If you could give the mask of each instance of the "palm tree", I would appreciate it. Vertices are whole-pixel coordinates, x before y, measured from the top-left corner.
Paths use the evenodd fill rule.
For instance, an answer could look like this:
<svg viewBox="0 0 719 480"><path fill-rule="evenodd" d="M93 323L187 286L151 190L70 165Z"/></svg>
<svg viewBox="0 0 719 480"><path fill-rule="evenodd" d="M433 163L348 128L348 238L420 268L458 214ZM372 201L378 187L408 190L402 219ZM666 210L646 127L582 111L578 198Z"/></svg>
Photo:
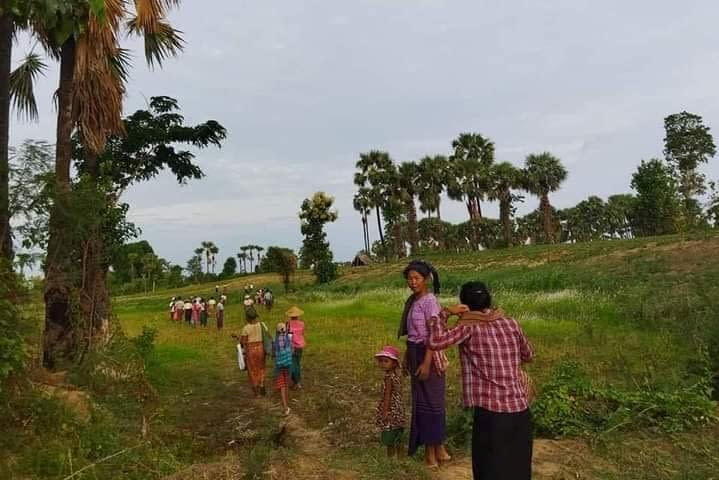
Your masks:
<svg viewBox="0 0 719 480"><path fill-rule="evenodd" d="M447 184L448 164L447 156L437 155L432 157L426 156L421 159L418 165L420 174L418 191L421 211L431 216L432 212L436 212L437 219L441 220L440 206L441 200L441 196Z"/></svg>
<svg viewBox="0 0 719 480"><path fill-rule="evenodd" d="M216 247L213 242L209 241L201 241L201 248L202 252L200 255L205 257L206 273L210 274L211 254L212 256L211 250Z"/></svg>
<svg viewBox="0 0 719 480"><path fill-rule="evenodd" d="M387 198L387 188L392 172L395 168L391 158L387 152L373 150L369 152L360 154L360 160L355 164L358 170L355 174L354 180L355 186L368 188L368 196L372 205L376 210L378 230L381 244L384 246L385 243L383 230L381 222L382 216L382 210L385 206Z"/></svg>
<svg viewBox="0 0 719 480"><path fill-rule="evenodd" d="M480 245L480 225L482 218L481 203L488 189L489 170L494 161L494 145L492 141L474 133L462 133L452 143L454 152L449 158L449 165L450 173L448 179L447 191L451 199L465 202L468 212L470 221L474 230L474 239L475 249Z"/></svg>
<svg viewBox="0 0 719 480"><path fill-rule="evenodd" d="M512 216L515 210L512 203L524 197L512 193L512 189L516 189L521 188L524 184L524 180L521 171L508 162L504 162L493 165L490 171L490 188L487 195L488 200L500 202L500 220L502 225L505 243L507 247L513 246L513 233Z"/></svg>
<svg viewBox="0 0 719 480"><path fill-rule="evenodd" d="M260 246L256 245L255 244L255 249L257 252L257 264L259 268L261 261L262 257L262 253L264 250L264 248Z"/></svg>
<svg viewBox="0 0 719 480"><path fill-rule="evenodd" d="M419 253L419 244L417 218L417 213L414 199L417 194L417 188L421 175L420 169L416 163L412 162L404 162L399 166L398 173L398 182L400 189L400 195L407 217L407 226L408 230L407 235L411 248L411 255L415 255Z"/></svg>
<svg viewBox="0 0 719 480"><path fill-rule="evenodd" d="M23 115L30 119L36 119L38 114L34 93L34 82L37 76L44 72L46 66L36 54L30 54L18 68L11 72L12 64L13 38L17 31L26 29L31 12L35 7L34 1L13 2L5 0L0 2L0 259L12 260L13 248L11 239L9 201L9 139L10 105L13 104L19 115Z"/></svg>
<svg viewBox="0 0 719 480"><path fill-rule="evenodd" d="M213 243L210 247L211 263L212 269L212 273L214 274L215 273L216 261L216 257L219 252L219 248Z"/></svg>
<svg viewBox="0 0 719 480"><path fill-rule="evenodd" d="M360 213L363 227L364 251L368 253L370 252L370 243L368 219L372 206L371 200L369 196L369 189L365 187L360 187L353 198L353 208Z"/></svg>
<svg viewBox="0 0 719 480"><path fill-rule="evenodd" d="M251 247L251 245L243 245L245 246L241 246L240 249L244 255L244 257L243 262L246 263L246 262L249 258L248 250L249 251ZM248 272L246 267L244 267L244 269L246 273Z"/></svg>
<svg viewBox="0 0 719 480"><path fill-rule="evenodd" d="M557 191L568 174L567 170L563 167L560 160L547 151L539 154L532 154L528 155L525 161L524 176L526 189L531 193L540 198L540 204L539 209L542 215L542 219L544 235L547 242L552 243L556 242L554 228L552 224L552 207L549 201L549 193Z"/></svg>
<svg viewBox="0 0 719 480"><path fill-rule="evenodd" d="M241 266L242 264L242 269L244 273L247 273L246 265L246 261L248 257L245 247L241 247L241 250L243 250L243 252L237 254L237 258L239 259Z"/></svg>
<svg viewBox="0 0 719 480"><path fill-rule="evenodd" d="M254 274L254 264L255 256L254 258L255 245L250 244L252 245L249 245L249 252L250 268L250 272Z"/></svg>
<svg viewBox="0 0 719 480"><path fill-rule="evenodd" d="M83 0L64 0L60 9L57 2L38 2L37 11L30 21L36 36L51 56L60 60L59 86L56 93L57 105L55 172L55 205L50 214L45 283L46 316L44 358L46 366L53 368L56 358L73 354L80 339L91 339L98 332L107 331L109 296L106 283L107 270L103 264L103 242L98 225L90 232L87 244L86 265L81 283L88 300L83 302L85 322L72 322L69 296L74 260L66 251L72 223L68 217L71 188L70 178L73 149L71 137L76 130L84 152L90 187L99 188L98 156L104 149L108 135L122 133L122 104L127 76L128 55L118 44L125 24L131 34L144 35L146 59L151 66L179 52L183 43L177 32L166 21L167 9L178 4L180 0L98 0L90 2ZM89 326L90 334L77 335L74 329L83 323Z"/></svg>

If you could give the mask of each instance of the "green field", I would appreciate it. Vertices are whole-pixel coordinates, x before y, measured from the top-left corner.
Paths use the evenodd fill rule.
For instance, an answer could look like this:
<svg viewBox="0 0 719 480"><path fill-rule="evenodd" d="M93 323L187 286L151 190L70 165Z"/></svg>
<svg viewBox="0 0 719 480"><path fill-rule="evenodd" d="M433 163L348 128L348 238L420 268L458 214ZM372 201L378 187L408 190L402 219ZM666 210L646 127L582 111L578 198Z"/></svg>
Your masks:
<svg viewBox="0 0 719 480"><path fill-rule="evenodd" d="M147 354L143 380L102 382L86 371L71 376L72 383L91 392L94 407L90 423L82 423L63 407L38 395L28 397L11 421L10 434L0 441L4 452L0 470L1 478L65 478L89 465L73 478L303 478L356 478L401 479L428 478L419 459L385 460L372 424L379 377L371 355L384 343L394 343L398 319L407 293L401 276L402 262L345 270L337 281L321 287L314 286L308 273L297 274L292 294L280 295L274 312L260 312L263 320L273 326L287 307L295 303L305 310L308 345L304 356L305 389L292 395L293 416L285 423L274 397L253 401L245 377L236 367L234 343L228 335L241 327L241 287L249 282L281 291L278 278L270 274L231 280L226 330L194 329L169 322L166 304L174 293L209 295L215 284L115 299L114 310L127 337L138 337L146 326L157 330L153 351ZM535 347L536 358L529 369L540 391L537 407L538 436L535 458L536 478L719 479L719 449L716 406L707 399L719 361L719 236L709 235L516 248L467 254L428 256L443 276L442 304L453 303L460 284L473 278L488 282L500 306L520 321ZM456 466L437 474L437 478L469 478L466 461L467 421L460 405L457 352L451 350L448 389L450 440ZM125 359L119 346L110 354Z"/></svg>

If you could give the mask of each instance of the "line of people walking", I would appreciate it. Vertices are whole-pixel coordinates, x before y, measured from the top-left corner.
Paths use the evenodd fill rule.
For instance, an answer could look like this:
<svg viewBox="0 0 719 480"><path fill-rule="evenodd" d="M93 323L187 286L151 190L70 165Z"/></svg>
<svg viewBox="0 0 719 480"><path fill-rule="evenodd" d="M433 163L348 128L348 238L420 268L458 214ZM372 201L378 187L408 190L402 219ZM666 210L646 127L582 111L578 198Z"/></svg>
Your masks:
<svg viewBox="0 0 719 480"><path fill-rule="evenodd" d="M207 299L197 296L183 299L179 296L172 298L170 302L170 319L177 322L184 321L190 326L195 327L207 327L209 321L214 321L217 329L221 330L224 326L225 310L227 299L226 295L222 294L218 301L213 295Z"/></svg>
<svg viewBox="0 0 719 480"><path fill-rule="evenodd" d="M284 414L289 415L291 410L289 406L289 389L302 389L302 371L301 362L304 349L306 347L304 312L295 305L285 312L285 321L276 324L274 338L271 334L266 324L259 319L259 315L253 304L245 303L245 309L246 324L242 329L239 335L232 335L235 339L239 340L238 363L247 370L249 383L255 397L263 396L267 394L265 385L267 360L271 357L274 361L273 376L274 386L279 394Z"/></svg>

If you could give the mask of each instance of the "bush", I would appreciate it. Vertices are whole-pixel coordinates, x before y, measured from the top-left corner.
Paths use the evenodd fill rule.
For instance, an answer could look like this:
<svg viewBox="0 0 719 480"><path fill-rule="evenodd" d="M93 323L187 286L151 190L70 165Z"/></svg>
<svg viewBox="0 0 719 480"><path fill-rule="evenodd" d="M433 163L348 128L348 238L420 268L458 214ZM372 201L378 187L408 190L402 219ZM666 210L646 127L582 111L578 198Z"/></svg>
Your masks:
<svg viewBox="0 0 719 480"><path fill-rule="evenodd" d="M16 275L11 270L6 270L4 266L0 263L0 329L3 333L0 337L0 392L3 392L3 384L8 377L22 367L24 353L23 340L19 332L21 320L20 312L17 306L21 301L24 293Z"/></svg>
<svg viewBox="0 0 719 480"><path fill-rule="evenodd" d="M139 336L132 339L132 341L141 357L142 357L146 362L154 350L154 343L157 333L157 329L153 327L143 326L142 332Z"/></svg>
<svg viewBox="0 0 719 480"><path fill-rule="evenodd" d="M324 283L328 283L336 279L338 275L337 265L329 259L325 259L318 262L315 266L314 272L318 283L322 284Z"/></svg>
<svg viewBox="0 0 719 480"><path fill-rule="evenodd" d="M551 379L543 387L533 409L537 434L552 437L592 433L599 434L621 429L647 428L664 432L679 432L716 419L716 402L711 400L712 388L710 370L706 369L704 377L694 385L671 391L657 389L650 385L640 385L636 390L628 391L609 386L600 388L594 386L585 371L576 362L564 361L554 371Z"/></svg>

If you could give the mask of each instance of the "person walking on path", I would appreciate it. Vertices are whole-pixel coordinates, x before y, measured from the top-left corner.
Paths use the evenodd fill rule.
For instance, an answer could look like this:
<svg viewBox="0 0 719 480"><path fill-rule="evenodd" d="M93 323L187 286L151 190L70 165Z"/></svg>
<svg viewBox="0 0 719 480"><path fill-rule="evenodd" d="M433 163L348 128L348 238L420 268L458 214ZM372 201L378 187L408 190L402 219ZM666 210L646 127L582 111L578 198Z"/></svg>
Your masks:
<svg viewBox="0 0 719 480"><path fill-rule="evenodd" d="M435 295L429 292L428 282L432 281L434 294L438 294L440 289L440 280L437 271L429 264L420 260L414 260L404 269L403 274L412 293L405 304L397 337L407 336L407 345L405 366L411 377L411 415L410 434L408 454L413 456L421 445L425 445L425 464L432 469L438 468L440 462L446 462L452 459L444 446L446 435L446 394L445 374L448 364L448 360L443 352L433 350L428 346L429 336L428 321L440 314L441 308Z"/></svg>
<svg viewBox="0 0 719 480"><path fill-rule="evenodd" d="M529 480L531 476L532 446L532 421L529 406L530 398L530 381L520 366L533 359L533 350L518 322L498 309L492 309L491 293L483 282L469 282L462 286L460 294L461 304L444 310L438 316L431 319L429 325L430 330L429 347L435 349L444 349L458 344L462 371L463 405L474 410L472 437L472 463L474 480ZM455 327L447 328L447 321L450 315L459 315L460 319Z"/></svg>
<svg viewBox="0 0 719 480"><path fill-rule="evenodd" d="M189 298L185 300L183 308L185 317L185 320L188 325L190 325L192 321L192 317L193 305L191 299L190 300Z"/></svg>
<svg viewBox="0 0 719 480"><path fill-rule="evenodd" d="M290 380L289 372L292 362L292 340L291 336L287 331L287 326L285 322L277 323L276 332L276 336L273 342L273 356L275 363L274 371L275 381L275 389L279 392L285 416L290 414L288 387Z"/></svg>
<svg viewBox="0 0 719 480"><path fill-rule="evenodd" d="M207 327L208 323L207 303L203 297L200 302L200 323L202 327Z"/></svg>
<svg viewBox="0 0 719 480"><path fill-rule="evenodd" d="M201 303L199 298L195 298L195 299L192 305L192 309L191 322L193 327L195 327L199 325L200 321Z"/></svg>
<svg viewBox="0 0 719 480"><path fill-rule="evenodd" d="M376 409L375 423L381 430L380 441L387 449L388 456L399 456L401 448L400 444L404 430L405 422L405 415L402 392L400 366L400 353L396 347L387 345L375 355L378 366L384 373L381 394L381 399Z"/></svg>
<svg viewBox="0 0 719 480"><path fill-rule="evenodd" d="M272 292L269 288L265 291L264 296L265 302L265 306L268 311L271 311L273 306L274 301L274 297Z"/></svg>
<svg viewBox="0 0 719 480"><path fill-rule="evenodd" d="M180 296L178 296L175 302L174 320L180 322L178 321L182 321L184 309L184 303L185 303Z"/></svg>
<svg viewBox="0 0 719 480"><path fill-rule="evenodd" d="M305 326L304 322L301 318L305 313L296 306L292 306L285 314L287 318L288 331L292 336L293 355L292 356L292 365L290 371L291 379L294 387L298 389L302 388L301 379L302 381L301 363L303 352L306 345L305 334Z"/></svg>
<svg viewBox="0 0 719 480"><path fill-rule="evenodd" d="M220 301L217 305L216 310L216 325L218 330L222 330L224 323L225 306L224 302Z"/></svg>
<svg viewBox="0 0 719 480"><path fill-rule="evenodd" d="M255 397L266 394L265 383L265 356L270 352L265 352L263 340L265 335L269 335L266 325L258 320L258 313L253 309L246 311L246 316L247 324L242 328L240 336L240 341L246 356L246 363L249 381Z"/></svg>
<svg viewBox="0 0 719 480"><path fill-rule="evenodd" d="M209 318L214 319L216 318L217 302L214 296L211 296L207 303L207 313Z"/></svg>

